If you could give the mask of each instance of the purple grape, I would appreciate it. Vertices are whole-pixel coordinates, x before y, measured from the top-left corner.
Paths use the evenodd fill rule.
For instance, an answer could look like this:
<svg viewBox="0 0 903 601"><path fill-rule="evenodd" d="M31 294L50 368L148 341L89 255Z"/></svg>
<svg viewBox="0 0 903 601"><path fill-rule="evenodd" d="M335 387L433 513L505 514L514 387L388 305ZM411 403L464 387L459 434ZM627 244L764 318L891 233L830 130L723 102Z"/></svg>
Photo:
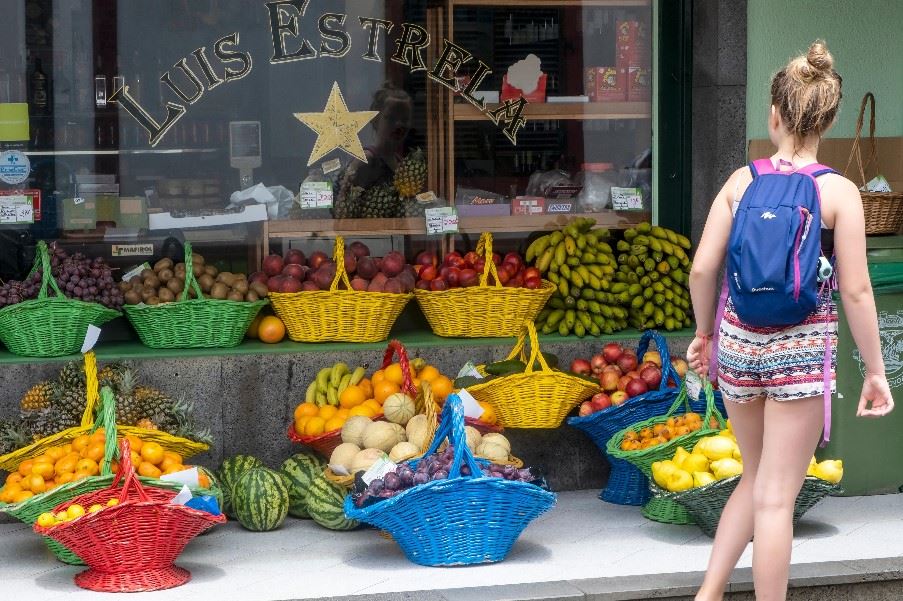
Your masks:
<svg viewBox="0 0 903 601"><path fill-rule="evenodd" d="M384 490L384 483L382 479L377 478L377 479L372 480L368 486L367 491L372 495L377 495Z"/></svg>
<svg viewBox="0 0 903 601"><path fill-rule="evenodd" d="M470 476L471 472L470 467L466 465L462 465L461 469L460 470L462 476Z"/></svg>
<svg viewBox="0 0 903 601"><path fill-rule="evenodd" d="M398 475L394 473L390 472L385 475L383 479L384 483L384 486L386 490L394 491L398 490L400 483L400 479Z"/></svg>
<svg viewBox="0 0 903 601"><path fill-rule="evenodd" d="M430 478L428 474L424 472L417 472L413 477L413 485L415 486L425 484L429 482Z"/></svg>
<svg viewBox="0 0 903 601"><path fill-rule="evenodd" d="M432 476L432 480L436 481L437 480L443 480L448 478L448 472L444 470L437 470Z"/></svg>
<svg viewBox="0 0 903 601"><path fill-rule="evenodd" d="M529 468L523 468L518 470L517 471L517 477L523 481L529 482L534 480L534 477L532 473Z"/></svg>

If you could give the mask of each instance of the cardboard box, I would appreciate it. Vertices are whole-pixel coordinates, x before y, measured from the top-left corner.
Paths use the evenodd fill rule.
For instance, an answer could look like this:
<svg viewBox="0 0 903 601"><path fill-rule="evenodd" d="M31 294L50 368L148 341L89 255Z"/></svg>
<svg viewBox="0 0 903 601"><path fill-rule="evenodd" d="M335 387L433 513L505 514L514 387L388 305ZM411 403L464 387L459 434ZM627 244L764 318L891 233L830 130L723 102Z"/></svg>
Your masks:
<svg viewBox="0 0 903 601"><path fill-rule="evenodd" d="M525 215L540 214L544 213L545 200L543 197L527 196L518 196L513 199L511 205L511 215Z"/></svg>
<svg viewBox="0 0 903 601"><path fill-rule="evenodd" d="M651 61L650 44L648 28L641 22L634 20L616 21L616 65L620 68L627 68L635 66L648 68Z"/></svg>
<svg viewBox="0 0 903 601"><path fill-rule="evenodd" d="M59 226L65 230L95 230L98 222L108 222L115 223L119 216L119 197L115 195L97 194L86 194L81 196L61 198L57 201L62 207L58 207L57 214L62 216Z"/></svg>
<svg viewBox="0 0 903 601"><path fill-rule="evenodd" d="M123 228L148 229L148 216L145 197L136 196L134 197L121 197L119 203L119 217L116 221L118 227Z"/></svg>
<svg viewBox="0 0 903 601"><path fill-rule="evenodd" d="M495 203L493 204L468 204L456 205L456 209L460 217L477 217L500 216L509 216L511 213L511 205L507 203Z"/></svg>
<svg viewBox="0 0 903 601"><path fill-rule="evenodd" d="M593 102L622 102L627 100L627 70L613 67L590 67L592 73L586 77L592 89L587 91L587 95L591 98Z"/></svg>
<svg viewBox="0 0 903 601"><path fill-rule="evenodd" d="M647 102L651 100L651 75L648 69L640 67L630 67L628 70L628 81L627 100L633 102Z"/></svg>

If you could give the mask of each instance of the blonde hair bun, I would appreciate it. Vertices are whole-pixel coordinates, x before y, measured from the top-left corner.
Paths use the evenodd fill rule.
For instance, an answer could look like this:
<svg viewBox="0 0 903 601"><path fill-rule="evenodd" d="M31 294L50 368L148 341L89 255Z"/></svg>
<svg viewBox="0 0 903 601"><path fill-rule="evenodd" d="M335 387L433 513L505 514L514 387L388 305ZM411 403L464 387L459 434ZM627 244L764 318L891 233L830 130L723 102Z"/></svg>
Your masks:
<svg viewBox="0 0 903 601"><path fill-rule="evenodd" d="M806 60L811 67L824 73L829 73L833 70L834 60L825 43L821 40L817 40L810 45L806 56Z"/></svg>

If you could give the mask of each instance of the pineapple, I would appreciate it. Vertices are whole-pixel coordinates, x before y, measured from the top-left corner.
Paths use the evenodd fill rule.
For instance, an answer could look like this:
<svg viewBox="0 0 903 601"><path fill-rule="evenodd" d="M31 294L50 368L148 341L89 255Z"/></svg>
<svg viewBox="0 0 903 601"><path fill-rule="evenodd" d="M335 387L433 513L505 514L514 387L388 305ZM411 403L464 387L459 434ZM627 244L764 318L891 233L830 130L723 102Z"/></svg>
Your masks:
<svg viewBox="0 0 903 601"><path fill-rule="evenodd" d="M119 385L116 391L117 409L117 422L126 425L133 425L137 424L139 420L146 416L143 412L139 402L135 396L136 389L134 372L128 370L121 375L119 379Z"/></svg>
<svg viewBox="0 0 903 601"><path fill-rule="evenodd" d="M133 372L127 364L119 362L114 362L103 367L98 374L99 386L107 386L116 392L120 388L122 379L128 374L134 378Z"/></svg>
<svg viewBox="0 0 903 601"><path fill-rule="evenodd" d="M180 398L171 405L169 414L165 416L161 416L159 421L157 421L162 429L173 435L195 441L210 444L213 442L212 437L208 429L200 429L195 425L192 417L193 405L190 401Z"/></svg>
<svg viewBox="0 0 903 601"><path fill-rule="evenodd" d="M167 413L173 405L172 399L160 391L154 388L145 386L135 387L133 396L135 403L139 410L141 418L149 418L154 419L154 416ZM160 426L160 421L154 420Z"/></svg>
<svg viewBox="0 0 903 601"><path fill-rule="evenodd" d="M151 420L147 418L142 418L135 424L137 427L150 430L159 430L156 424Z"/></svg>
<svg viewBox="0 0 903 601"><path fill-rule="evenodd" d="M29 443L39 440L48 436L79 425L81 420L81 413L76 417L65 415L51 408L46 408L40 410L22 414L22 425L21 429L23 433L28 439Z"/></svg>
<svg viewBox="0 0 903 601"><path fill-rule="evenodd" d="M26 412L39 410L45 408L50 404L53 387L50 381L45 381L37 384L29 389L20 401L20 406L21 410Z"/></svg>
<svg viewBox="0 0 903 601"><path fill-rule="evenodd" d="M394 187L402 198L410 198L423 191L426 184L427 176L427 169L426 160L423 151L418 148L407 155L402 161L395 173L394 178Z"/></svg>
<svg viewBox="0 0 903 601"><path fill-rule="evenodd" d="M0 455L4 455L26 446L32 442L22 428L18 426L12 422L4 421L0 421Z"/></svg>
<svg viewBox="0 0 903 601"><path fill-rule="evenodd" d="M50 402L47 409L58 415L60 420L68 422L74 420L76 424L80 422L86 406L87 400L86 390L84 386L76 389L70 389L66 388L62 385L55 385L53 389Z"/></svg>
<svg viewBox="0 0 903 601"><path fill-rule="evenodd" d="M360 207L361 217L368 218L390 218L400 216L403 210L398 194L394 187L387 183L372 186L363 193Z"/></svg>
<svg viewBox="0 0 903 601"><path fill-rule="evenodd" d="M79 389L83 391L86 386L85 374L83 364L77 361L73 361L65 364L59 376L59 382L64 389L69 390Z"/></svg>

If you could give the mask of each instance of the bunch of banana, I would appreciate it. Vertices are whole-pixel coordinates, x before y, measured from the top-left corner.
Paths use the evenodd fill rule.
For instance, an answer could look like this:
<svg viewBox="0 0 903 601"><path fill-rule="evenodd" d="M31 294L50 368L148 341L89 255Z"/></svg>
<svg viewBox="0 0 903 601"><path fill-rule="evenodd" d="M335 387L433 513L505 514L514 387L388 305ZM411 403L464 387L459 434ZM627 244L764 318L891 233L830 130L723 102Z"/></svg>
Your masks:
<svg viewBox="0 0 903 601"><path fill-rule="evenodd" d="M330 405L339 406L339 395L350 385L357 385L364 377L366 373L365 368L359 366L352 370L345 362L338 362L332 366L321 369L314 380L308 386L305 396L305 402L313 403L319 406Z"/></svg>
<svg viewBox="0 0 903 601"><path fill-rule="evenodd" d="M625 230L623 240L617 242L616 247L619 254L617 258L618 268L611 290L629 309L631 326L638 329L663 328L670 331L690 326L692 322L688 278L691 262L687 252L692 247L689 239L673 231L646 223L639 223L636 227Z"/></svg>
<svg viewBox="0 0 903 601"><path fill-rule="evenodd" d="M552 232L535 240L526 250L526 261L534 263L544 277L556 285L557 289L537 318L536 325L543 333L557 332L562 335L575 334L579 336L608 334L626 328L628 313L611 289L612 280L618 268L613 249L608 241L610 237L608 229L592 229L596 222L592 218L577 217L561 230Z"/></svg>

